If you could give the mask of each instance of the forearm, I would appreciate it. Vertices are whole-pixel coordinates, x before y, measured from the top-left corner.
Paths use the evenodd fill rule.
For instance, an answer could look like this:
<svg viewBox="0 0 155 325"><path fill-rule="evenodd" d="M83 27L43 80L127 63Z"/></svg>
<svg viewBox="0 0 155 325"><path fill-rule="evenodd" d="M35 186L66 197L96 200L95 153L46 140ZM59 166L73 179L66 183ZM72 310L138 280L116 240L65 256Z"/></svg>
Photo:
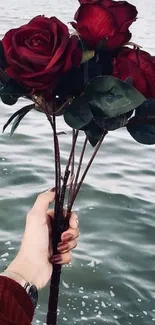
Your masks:
<svg viewBox="0 0 155 325"><path fill-rule="evenodd" d="M38 298L38 290L46 286L52 275L53 269L52 263L56 263L56 258L59 258L59 263L64 264L71 262L71 249L76 248L76 239L79 233L77 218L76 214L71 213L69 224L69 229L62 234L61 239L61 243L58 249L59 254L53 256L51 244L52 242L51 234L52 232L50 227L52 218L54 218L54 211L49 209L49 205L54 199L56 193L50 192L46 192L39 195L33 207L28 214L26 220L26 226L20 249L16 257L10 264L4 274L0 274L0 325L29 325L31 324ZM67 252L66 249L66 244L67 246Z"/></svg>
<svg viewBox="0 0 155 325"><path fill-rule="evenodd" d="M39 269L37 268L31 264L20 250L17 255L7 268L6 271L11 272L13 272L17 274L22 278L29 282L34 284L37 288L37 289L41 289L38 284L37 279L38 281ZM18 282L18 280L19 279L16 279L14 280ZM19 282L21 284L20 282L19 280Z"/></svg>

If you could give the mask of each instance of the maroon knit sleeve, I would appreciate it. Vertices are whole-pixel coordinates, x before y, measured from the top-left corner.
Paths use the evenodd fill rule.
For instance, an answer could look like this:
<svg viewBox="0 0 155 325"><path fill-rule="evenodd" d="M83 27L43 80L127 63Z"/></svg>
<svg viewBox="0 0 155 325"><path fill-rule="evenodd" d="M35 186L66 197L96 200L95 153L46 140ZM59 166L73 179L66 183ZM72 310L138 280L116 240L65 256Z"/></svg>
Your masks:
<svg viewBox="0 0 155 325"><path fill-rule="evenodd" d="M31 325L32 319L34 314L34 310L33 305L30 298L26 292L25 289L16 282L6 277L0 276L0 325Z"/></svg>

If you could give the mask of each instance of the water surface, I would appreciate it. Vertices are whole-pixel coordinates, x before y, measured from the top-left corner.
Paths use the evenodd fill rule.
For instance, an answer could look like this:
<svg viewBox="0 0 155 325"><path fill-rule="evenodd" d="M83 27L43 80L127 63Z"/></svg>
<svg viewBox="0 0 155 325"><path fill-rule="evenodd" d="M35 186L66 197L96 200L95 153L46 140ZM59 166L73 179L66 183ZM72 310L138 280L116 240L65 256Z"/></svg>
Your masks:
<svg viewBox="0 0 155 325"><path fill-rule="evenodd" d="M83 324L92 325L108 324L127 325L150 325L155 323L155 208L155 155L154 146L148 147L138 144L123 130L113 132L106 138L103 148L99 153L86 179L80 195L74 208L79 213L81 234L78 247L75 251L72 264L64 269L61 290L59 324L64 325ZM13 258L18 250L25 223L25 216L38 193L54 185L54 162L50 127L44 116L37 112L31 112L25 119L14 136L10 138L7 132L0 136L0 265L1 272ZM55 15L66 22L71 21L78 2L74 0L65 0L60 2L53 0L6 0L0 6L1 38L8 29L21 25L37 14ZM154 23L155 19L155 0L132 0L133 4L137 5L139 12L139 18L132 28L134 35L133 40L155 55ZM40 298L33 324L44 324L47 309L48 287L40 292ZM71 132L64 124L60 117L59 122L59 129L67 131L67 135L62 138L61 144L62 160L65 165L68 154ZM16 106L11 108L0 103L0 131L8 118L14 110L25 105L24 100L20 100ZM85 164L92 150L89 146L85 159ZM79 150L83 140L82 134L77 145Z"/></svg>

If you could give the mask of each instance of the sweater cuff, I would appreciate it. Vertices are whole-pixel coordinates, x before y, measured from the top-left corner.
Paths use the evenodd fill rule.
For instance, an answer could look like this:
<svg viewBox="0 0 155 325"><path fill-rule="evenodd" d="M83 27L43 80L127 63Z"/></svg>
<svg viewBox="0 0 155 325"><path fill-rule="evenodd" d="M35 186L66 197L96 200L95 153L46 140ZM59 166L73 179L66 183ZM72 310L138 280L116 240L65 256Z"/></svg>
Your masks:
<svg viewBox="0 0 155 325"><path fill-rule="evenodd" d="M0 276L0 315L7 321L16 324L28 325L32 321L34 313L34 308L31 300L24 288L19 284L13 280L6 277Z"/></svg>

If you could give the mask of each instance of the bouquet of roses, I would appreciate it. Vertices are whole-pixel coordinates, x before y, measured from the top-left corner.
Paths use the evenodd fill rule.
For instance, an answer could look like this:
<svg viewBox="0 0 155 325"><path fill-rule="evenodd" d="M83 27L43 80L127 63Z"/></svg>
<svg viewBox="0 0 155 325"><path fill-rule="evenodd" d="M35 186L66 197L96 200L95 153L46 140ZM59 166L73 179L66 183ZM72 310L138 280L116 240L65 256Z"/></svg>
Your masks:
<svg viewBox="0 0 155 325"><path fill-rule="evenodd" d="M4 126L4 130L12 122L11 134L13 133L25 115L33 109L43 112L46 116L52 128L55 160L55 185L56 189L55 208L55 215L53 228L54 236L53 244L54 254L62 232L68 225L71 210L86 175L107 133L123 127L128 131L135 140L143 144L155 144L155 58L135 44L130 41L132 36L129 27L136 20L137 14L136 7L125 1L101 0L79 0L80 5L71 24L76 31L71 35L67 26L55 17L48 18L43 16L37 16L25 25L8 31L0 43L0 97L5 104L14 105L20 97L30 100L30 104L15 112ZM64 174L62 176L61 156L59 146L59 134L57 130L58 116L63 116L65 121L72 129L72 144ZM61 266L55 264L51 281L49 307L47 318L47 324L56 324L56 314L58 298ZM82 146L78 165L75 169L75 155L78 136L81 131L86 135ZM95 148L86 167L82 172L82 164L88 142ZM64 219L63 209L67 201L66 219Z"/></svg>

